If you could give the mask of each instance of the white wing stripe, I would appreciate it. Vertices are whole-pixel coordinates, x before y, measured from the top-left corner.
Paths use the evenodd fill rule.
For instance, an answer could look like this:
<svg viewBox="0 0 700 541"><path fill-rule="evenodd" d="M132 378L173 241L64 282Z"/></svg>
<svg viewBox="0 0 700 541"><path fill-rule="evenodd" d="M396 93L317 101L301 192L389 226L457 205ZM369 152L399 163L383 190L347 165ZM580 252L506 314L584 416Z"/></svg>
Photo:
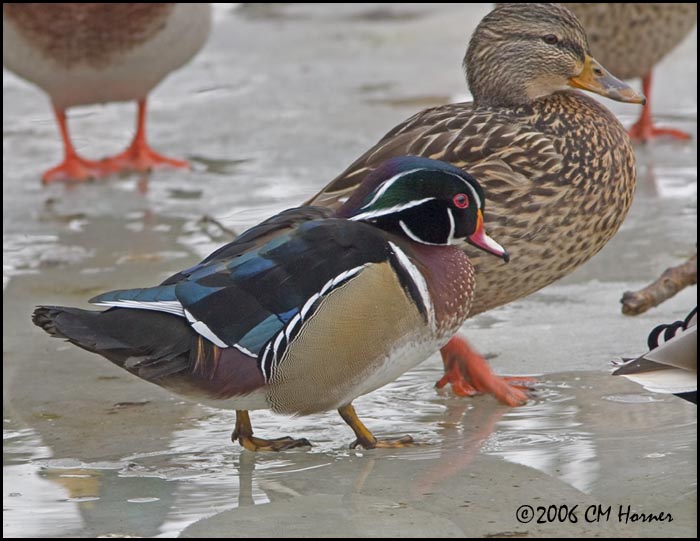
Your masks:
<svg viewBox="0 0 700 541"><path fill-rule="evenodd" d="M253 358L257 358L257 355L252 352L246 348L236 343L237 344L233 344L233 347L246 355L251 357ZM218 346L221 347L227 347L225 346Z"/></svg>
<svg viewBox="0 0 700 541"><path fill-rule="evenodd" d="M229 346L225 343L204 323L200 321L191 322L191 327L199 334L213 343L217 346L221 348L228 348Z"/></svg>
<svg viewBox="0 0 700 541"><path fill-rule="evenodd" d="M184 309L184 314L193 329L199 334L221 348L227 348L230 346L224 342L204 323L197 320L188 310Z"/></svg>
<svg viewBox="0 0 700 541"><path fill-rule="evenodd" d="M129 300L117 300L113 301L106 301L93 303L99 306L115 307L147 310L158 311L172 314L177 316L184 317L184 310L179 301L160 301L148 302Z"/></svg>

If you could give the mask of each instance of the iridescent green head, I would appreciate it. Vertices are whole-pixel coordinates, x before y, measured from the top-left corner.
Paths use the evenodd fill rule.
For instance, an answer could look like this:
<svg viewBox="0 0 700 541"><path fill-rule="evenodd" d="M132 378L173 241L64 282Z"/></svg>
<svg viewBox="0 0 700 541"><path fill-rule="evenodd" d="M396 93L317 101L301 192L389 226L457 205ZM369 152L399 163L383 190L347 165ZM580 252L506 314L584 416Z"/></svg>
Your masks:
<svg viewBox="0 0 700 541"><path fill-rule="evenodd" d="M483 190L475 178L458 168L444 162L425 158L407 156L389 160L368 176L352 197L340 209L338 215L356 221L363 221L421 244L434 245L460 244L466 241L507 261L508 255L505 249L485 234L483 224L485 198Z"/></svg>

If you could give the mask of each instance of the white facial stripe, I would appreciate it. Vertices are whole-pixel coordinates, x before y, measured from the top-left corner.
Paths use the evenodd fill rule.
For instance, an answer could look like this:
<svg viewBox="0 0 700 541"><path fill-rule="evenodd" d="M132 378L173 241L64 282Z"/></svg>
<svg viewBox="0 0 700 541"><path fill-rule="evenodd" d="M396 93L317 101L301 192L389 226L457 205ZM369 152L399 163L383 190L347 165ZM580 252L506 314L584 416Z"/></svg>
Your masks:
<svg viewBox="0 0 700 541"><path fill-rule="evenodd" d="M433 329L435 326L435 319L434 308L427 284L423 276L418 269L401 249L390 241L389 244L395 255L400 265L404 268L411 278L418 290L424 305L428 314L428 321Z"/></svg>
<svg viewBox="0 0 700 541"><path fill-rule="evenodd" d="M352 220L368 219L385 215L407 209L434 198L428 198L415 202L411 202L404 206L398 206L373 212L366 212L350 218ZM396 182L403 177L424 169L418 168L398 174L384 182L369 203L360 208L365 209L373 204ZM478 208L482 208L482 201L473 185L460 175L446 171L439 171L458 179L466 186Z"/></svg>
<svg viewBox="0 0 700 541"><path fill-rule="evenodd" d="M412 232L408 226L407 226L403 220L400 220L399 223L400 226L404 232L408 237L416 242L423 244L430 245L438 246L444 244L440 244L428 242L420 238Z"/></svg>
<svg viewBox="0 0 700 541"><path fill-rule="evenodd" d="M447 240L447 244L452 244L454 240L455 228L456 226L454 217L449 207L446 210L450 224L450 229Z"/></svg>
<svg viewBox="0 0 700 541"><path fill-rule="evenodd" d="M179 301L163 301L147 302L131 300L117 300L113 301L96 302L94 305L101 306L127 308L158 311L172 314L177 316L184 317L183 308Z"/></svg>
<svg viewBox="0 0 700 541"><path fill-rule="evenodd" d="M400 212L420 205L424 203L436 199L432 197L424 198L425 199L411 201L405 204L391 207L374 211L370 211L350 217L349 219L354 221L365 220L378 217Z"/></svg>
<svg viewBox="0 0 700 541"><path fill-rule="evenodd" d="M450 175L462 181L466 186L470 192L477 205L477 208L482 208L482 203L480 198L474 187L469 182L459 175L447 172Z"/></svg>
<svg viewBox="0 0 700 541"><path fill-rule="evenodd" d="M370 206L376 202L398 179L416 172L422 170L422 168L419 168L403 172L402 172L392 177L384 182L369 203L360 208L365 208Z"/></svg>

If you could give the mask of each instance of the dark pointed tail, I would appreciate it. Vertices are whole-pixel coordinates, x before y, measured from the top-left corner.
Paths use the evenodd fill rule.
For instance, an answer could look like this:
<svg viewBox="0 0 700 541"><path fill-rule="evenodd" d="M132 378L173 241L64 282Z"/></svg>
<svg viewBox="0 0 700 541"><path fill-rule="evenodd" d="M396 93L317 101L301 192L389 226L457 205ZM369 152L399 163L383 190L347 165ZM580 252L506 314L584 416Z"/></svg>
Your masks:
<svg viewBox="0 0 700 541"><path fill-rule="evenodd" d="M151 381L189 369L190 351L198 336L184 319L167 313L134 309L113 308L105 311L92 311L69 307L41 306L34 310L32 322L54 337L62 338L85 350L102 355L114 363L143 378Z"/></svg>

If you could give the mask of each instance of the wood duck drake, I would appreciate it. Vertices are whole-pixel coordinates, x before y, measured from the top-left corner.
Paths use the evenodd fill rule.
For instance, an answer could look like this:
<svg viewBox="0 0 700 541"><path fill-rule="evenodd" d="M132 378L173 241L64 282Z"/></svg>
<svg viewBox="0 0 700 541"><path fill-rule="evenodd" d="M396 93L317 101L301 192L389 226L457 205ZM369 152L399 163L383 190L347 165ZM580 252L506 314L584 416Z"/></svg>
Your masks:
<svg viewBox="0 0 700 541"><path fill-rule="evenodd" d="M465 248L477 271L478 283L470 314L474 315L533 293L576 269L600 250L619 228L630 206L636 182L634 154L628 137L620 122L598 102L575 89L585 89L619 101L643 104L644 98L606 71L589 53L587 39L581 24L569 10L557 4L507 4L497 7L480 22L472 36L464 61L474 102L451 104L424 110L393 128L308 203L336 208L385 160L396 155L417 155L444 160L477 176L489 195L489 210L485 217L495 237L502 240L513 256L513 263L502 268L469 247ZM457 394L464 395L490 390L505 404L515 405L525 402L526 396L491 375L483 358L462 342L446 346L442 352L447 374L437 385L451 384Z"/></svg>
<svg viewBox="0 0 700 541"><path fill-rule="evenodd" d="M627 361L614 371L612 375L622 375L653 392L672 394L691 402L697 404L697 306L688 315L685 319L669 324L660 325L653 329L648 338L649 351L640 357Z"/></svg>
<svg viewBox="0 0 700 541"><path fill-rule="evenodd" d="M250 450L275 450L309 444L289 437L268 441L253 436L247 409L271 409L279 413L308 414L335 408L356 433L357 443L366 448L404 445L412 440L377 441L358 419L351 404L352 400L388 383L435 352L451 338L467 316L474 287L474 270L464 251L452 245L466 241L508 262L507 252L483 232L484 193L473 177L450 164L422 158L395 158L374 171L337 212L309 206L285 211L252 228L190 269L177 273L156 287L115 291L97 296L90 302L111 308L103 312L61 307L38 307L32 320L48 333L103 356L141 378L197 400L224 401L238 412L234 438Z"/></svg>
<svg viewBox="0 0 700 541"><path fill-rule="evenodd" d="M146 142L146 99L151 90L171 72L186 64L203 46L210 30L210 6L206 4L175 4L63 3L59 4L5 3L3 7L3 60L5 67L41 88L51 99L64 147L64 162L42 174L43 182L97 178L121 171L145 171L159 166L189 167L188 162L165 157L153 151ZM128 149L116 156L98 161L88 160L79 156L70 139L65 110L70 107L116 101L138 101L137 131Z"/></svg>
<svg viewBox="0 0 700 541"><path fill-rule="evenodd" d="M619 77L624 79L641 78L643 83L643 91L648 100L639 119L630 129L630 134L633 139L645 141L657 136L668 136L683 140L690 139L689 134L675 129L657 127L653 123L651 112L652 69L686 37L696 24L697 3L565 3L567 7L573 11L587 31L592 52L599 61Z"/></svg>

